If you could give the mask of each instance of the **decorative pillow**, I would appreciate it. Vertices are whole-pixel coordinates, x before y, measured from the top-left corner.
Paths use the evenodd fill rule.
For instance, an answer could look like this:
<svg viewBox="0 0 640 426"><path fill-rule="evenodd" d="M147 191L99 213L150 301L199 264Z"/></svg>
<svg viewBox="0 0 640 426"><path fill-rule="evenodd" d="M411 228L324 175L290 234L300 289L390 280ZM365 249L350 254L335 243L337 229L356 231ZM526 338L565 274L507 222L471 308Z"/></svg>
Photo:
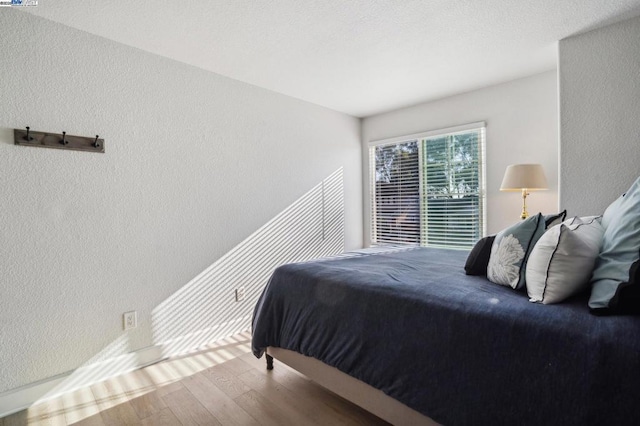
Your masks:
<svg viewBox="0 0 640 426"><path fill-rule="evenodd" d="M565 221L565 220L567 213L566 209L561 212L556 214L546 215L544 217L546 230L552 227Z"/></svg>
<svg viewBox="0 0 640 426"><path fill-rule="evenodd" d="M575 294L587 288L603 240L604 230L600 222L601 216L579 218L575 217L551 228L540 238L532 250L526 266L526 288L531 301L546 304L558 303Z"/></svg>
<svg viewBox="0 0 640 426"><path fill-rule="evenodd" d="M525 275L527 259L537 240L541 237L545 230L545 222L542 214L538 213L498 233L492 246L490 258L487 270L487 276L489 280L495 283L511 287L515 289L524 289L525 285Z"/></svg>
<svg viewBox="0 0 640 426"><path fill-rule="evenodd" d="M591 279L592 289L589 305L593 314L619 314L640 313L640 278L638 274L640 254L640 177L632 185L627 193L612 203L607 209L603 218L603 223L605 230L602 248Z"/></svg>
<svg viewBox="0 0 640 426"><path fill-rule="evenodd" d="M488 236L479 240L472 249L465 263L465 271L467 275L476 275L487 276L487 268L489 261L492 245L496 236Z"/></svg>
<svg viewBox="0 0 640 426"><path fill-rule="evenodd" d="M623 194L609 205L605 211L602 218L602 224L605 230L606 230L613 217L618 216L623 199L624 201L625 194Z"/></svg>

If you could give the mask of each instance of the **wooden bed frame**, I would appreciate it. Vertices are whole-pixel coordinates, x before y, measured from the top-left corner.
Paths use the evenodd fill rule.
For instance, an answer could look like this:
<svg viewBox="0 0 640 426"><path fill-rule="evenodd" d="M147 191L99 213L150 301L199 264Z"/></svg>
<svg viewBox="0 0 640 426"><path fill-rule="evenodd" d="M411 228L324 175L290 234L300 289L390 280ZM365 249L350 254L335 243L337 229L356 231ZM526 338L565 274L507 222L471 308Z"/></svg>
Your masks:
<svg viewBox="0 0 640 426"><path fill-rule="evenodd" d="M274 358L296 370L327 389L394 425L423 425L436 426L438 423L385 394L381 391L330 366L316 359L288 350L269 346L266 351L267 369L272 370Z"/></svg>

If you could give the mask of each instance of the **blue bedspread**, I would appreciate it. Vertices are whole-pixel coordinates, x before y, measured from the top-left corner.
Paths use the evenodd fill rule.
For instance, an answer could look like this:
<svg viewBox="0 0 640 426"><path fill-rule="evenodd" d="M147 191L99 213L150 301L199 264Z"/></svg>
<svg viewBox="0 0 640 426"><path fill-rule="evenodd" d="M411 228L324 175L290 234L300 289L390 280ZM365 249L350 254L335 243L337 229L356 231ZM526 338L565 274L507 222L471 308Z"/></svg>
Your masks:
<svg viewBox="0 0 640 426"><path fill-rule="evenodd" d="M585 297L579 297L562 304L546 306L529 302L525 293L490 283L483 277L465 276L463 267L467 252L417 248L398 252L365 255L281 266L275 271L254 311L252 351L260 358L267 346L281 347L313 357L369 384L437 421L447 425L588 425L640 424L640 317L600 317L589 314Z"/></svg>

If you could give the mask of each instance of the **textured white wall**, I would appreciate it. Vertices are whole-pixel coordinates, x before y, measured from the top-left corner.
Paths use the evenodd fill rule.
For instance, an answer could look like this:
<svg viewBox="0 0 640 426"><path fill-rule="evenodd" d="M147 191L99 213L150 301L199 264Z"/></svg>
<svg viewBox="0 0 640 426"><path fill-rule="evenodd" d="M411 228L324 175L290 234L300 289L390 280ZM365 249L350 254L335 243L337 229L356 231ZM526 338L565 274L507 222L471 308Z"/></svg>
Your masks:
<svg viewBox="0 0 640 426"><path fill-rule="evenodd" d="M555 70L475 91L363 119L363 154L364 204L365 218L364 225L365 245L370 243L370 211L368 153L368 142L378 140L481 121L486 121L487 233L494 233L519 220L521 197L518 192L500 192L499 188L507 165L515 163L539 163L543 165L549 184L549 190L532 193L527 202L529 212L553 213L558 211L558 159L557 76Z"/></svg>
<svg viewBox="0 0 640 426"><path fill-rule="evenodd" d="M561 204L581 215L601 214L610 203L628 188L640 173L640 17L559 41L560 136L561 144Z"/></svg>
<svg viewBox="0 0 640 426"><path fill-rule="evenodd" d="M362 246L362 215L360 123L358 119L154 55L7 8L0 13L0 385L0 392L159 342L161 338L180 340L178 349L195 346L237 326L214 329L220 324L250 315L260 288L250 287L247 301L233 303L233 287L243 284L249 285L276 261L318 255L328 251ZM105 137L106 155L15 146L11 129L28 126L35 130ZM120 315L130 310L138 310L139 328L124 334ZM331 246L321 236L320 224L325 222ZM322 216L322 194L330 190L326 203L327 215ZM201 315L194 319L194 304ZM244 281L245 269L253 273Z"/></svg>

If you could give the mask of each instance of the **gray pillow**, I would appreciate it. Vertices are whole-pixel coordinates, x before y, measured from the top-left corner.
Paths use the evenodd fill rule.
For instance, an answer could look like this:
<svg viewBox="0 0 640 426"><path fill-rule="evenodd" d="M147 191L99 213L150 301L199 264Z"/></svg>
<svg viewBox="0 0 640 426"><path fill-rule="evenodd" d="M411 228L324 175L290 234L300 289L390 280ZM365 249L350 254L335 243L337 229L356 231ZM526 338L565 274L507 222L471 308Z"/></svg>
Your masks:
<svg viewBox="0 0 640 426"><path fill-rule="evenodd" d="M545 223L544 216L538 213L498 233L493 243L487 271L487 278L492 282L518 289L524 289L526 265L528 257L535 244L545 231Z"/></svg>
<svg viewBox="0 0 640 426"><path fill-rule="evenodd" d="M640 295L638 275L638 264L640 256L640 178L638 178L624 196L620 197L609 206L603 217L603 225L605 229L603 244L591 280L592 288L589 305L592 312L598 314L629 313L640 313Z"/></svg>
<svg viewBox="0 0 640 426"><path fill-rule="evenodd" d="M479 240L473 248L467 258L465 265L465 271L466 275L487 276L487 268L490 256L492 246L495 236L488 236Z"/></svg>
<svg viewBox="0 0 640 426"><path fill-rule="evenodd" d="M556 214L552 214L546 215L544 217L546 229L548 229L565 221L566 215L567 215L567 211L566 209Z"/></svg>
<svg viewBox="0 0 640 426"><path fill-rule="evenodd" d="M602 225L605 230L608 228L610 222L611 222L612 218L618 216L620 213L620 207L624 198L626 194L623 194L615 200L608 206L603 215L602 220Z"/></svg>

